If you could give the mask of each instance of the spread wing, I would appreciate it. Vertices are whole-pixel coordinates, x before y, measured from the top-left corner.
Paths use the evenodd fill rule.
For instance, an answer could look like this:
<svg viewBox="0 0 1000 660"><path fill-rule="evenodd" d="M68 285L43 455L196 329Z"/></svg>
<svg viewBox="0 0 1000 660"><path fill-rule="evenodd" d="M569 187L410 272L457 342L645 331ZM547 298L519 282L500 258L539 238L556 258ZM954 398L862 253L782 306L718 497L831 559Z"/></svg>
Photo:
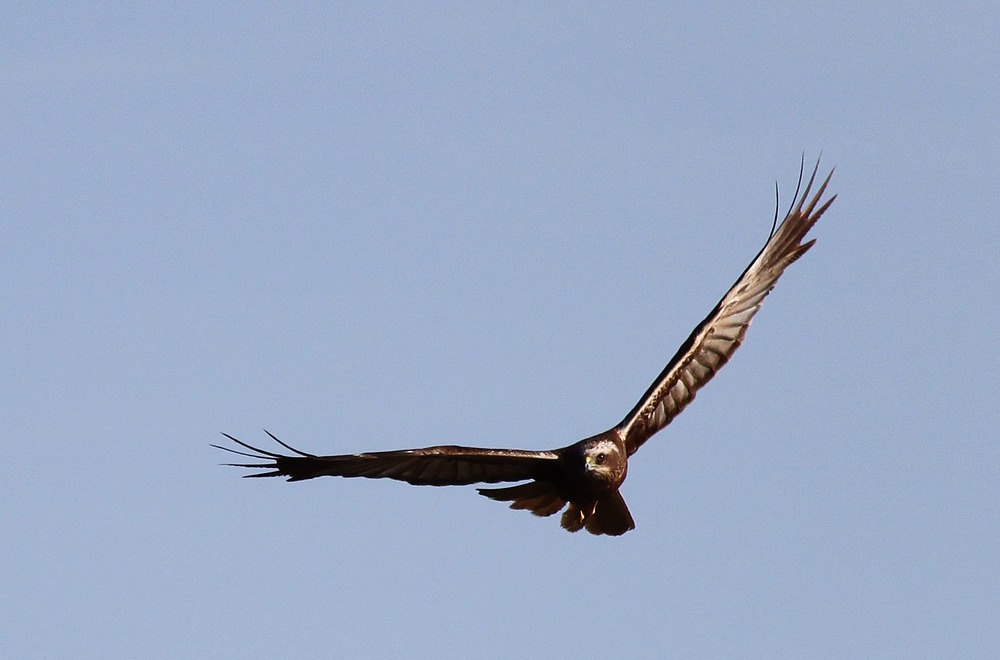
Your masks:
<svg viewBox="0 0 1000 660"><path fill-rule="evenodd" d="M389 478L417 485L465 485L475 483L492 483L550 477L555 472L559 457L558 452L475 448L452 446L439 446L426 448L329 456L317 456L300 451L286 444L268 432L269 436L293 454L285 455L257 448L226 434L227 438L249 451L243 451L218 445L212 446L226 451L260 461L256 463L231 463L226 465L269 471L245 475L249 477L284 476L291 482L323 476Z"/></svg>
<svg viewBox="0 0 1000 660"><path fill-rule="evenodd" d="M705 385L730 358L741 344L752 319L786 267L795 261L811 247L814 241L801 242L809 230L835 200L834 196L819 204L833 173L828 175L811 198L810 194L819 166L818 161L805 188L779 226L773 230L764 247L718 304L693 332L635 406L615 429L625 438L628 454L633 454L645 441L672 421L694 398L698 389Z"/></svg>

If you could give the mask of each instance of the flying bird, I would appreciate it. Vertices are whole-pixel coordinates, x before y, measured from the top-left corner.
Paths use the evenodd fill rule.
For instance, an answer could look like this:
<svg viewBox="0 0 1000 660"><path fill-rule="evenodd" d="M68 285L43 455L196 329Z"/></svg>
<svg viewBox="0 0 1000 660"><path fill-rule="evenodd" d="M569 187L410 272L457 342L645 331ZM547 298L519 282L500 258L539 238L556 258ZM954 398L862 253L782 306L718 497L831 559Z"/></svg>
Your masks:
<svg viewBox="0 0 1000 660"><path fill-rule="evenodd" d="M324 476L387 478L418 485L467 485L477 483L525 482L498 488L478 488L479 493L494 500L511 503L511 509L526 509L539 516L550 516L564 509L560 525L571 533L585 528L593 534L618 536L636 527L619 488L626 478L629 458L651 437L670 423L694 398L698 390L710 380L740 346L751 321L785 269L807 251L815 241L802 242L808 231L831 205L836 196L821 201L834 171L830 172L810 198L819 165L818 161L801 195L797 191L790 209L779 226L776 219L766 244L715 307L694 330L630 412L613 428L565 447L544 451L444 446L342 455L318 456L295 449L268 432L269 436L291 454L277 453L255 447L226 434L222 434L243 449L213 446L260 462L225 464L230 466L265 470L245 477L285 477L292 482Z"/></svg>

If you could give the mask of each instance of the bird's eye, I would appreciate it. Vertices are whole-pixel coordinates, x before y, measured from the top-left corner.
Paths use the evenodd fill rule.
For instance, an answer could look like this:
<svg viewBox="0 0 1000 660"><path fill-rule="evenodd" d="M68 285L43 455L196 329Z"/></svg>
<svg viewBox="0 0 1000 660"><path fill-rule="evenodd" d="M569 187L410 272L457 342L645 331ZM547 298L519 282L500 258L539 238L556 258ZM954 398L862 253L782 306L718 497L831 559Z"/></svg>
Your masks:
<svg viewBox="0 0 1000 660"><path fill-rule="evenodd" d="M606 458L606 454L602 452L596 456L596 463L600 465L604 463Z"/></svg>

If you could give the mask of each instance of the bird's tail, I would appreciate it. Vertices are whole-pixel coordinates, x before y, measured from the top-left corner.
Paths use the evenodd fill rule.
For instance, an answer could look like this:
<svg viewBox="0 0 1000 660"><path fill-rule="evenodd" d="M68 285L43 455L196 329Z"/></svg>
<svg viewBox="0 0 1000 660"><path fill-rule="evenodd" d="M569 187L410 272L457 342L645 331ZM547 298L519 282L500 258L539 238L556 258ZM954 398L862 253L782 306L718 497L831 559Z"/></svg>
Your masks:
<svg viewBox="0 0 1000 660"><path fill-rule="evenodd" d="M567 501L557 493L554 487L550 484L538 481L533 481L528 483L504 488L478 488L479 493L493 500L511 502L510 509L527 509L538 516L549 516L558 512L566 505Z"/></svg>
<svg viewBox="0 0 1000 660"><path fill-rule="evenodd" d="M585 504L576 502L572 502L562 517L561 523L562 527L573 533L585 527L591 534L618 536L636 527L624 500L619 491L611 492Z"/></svg>

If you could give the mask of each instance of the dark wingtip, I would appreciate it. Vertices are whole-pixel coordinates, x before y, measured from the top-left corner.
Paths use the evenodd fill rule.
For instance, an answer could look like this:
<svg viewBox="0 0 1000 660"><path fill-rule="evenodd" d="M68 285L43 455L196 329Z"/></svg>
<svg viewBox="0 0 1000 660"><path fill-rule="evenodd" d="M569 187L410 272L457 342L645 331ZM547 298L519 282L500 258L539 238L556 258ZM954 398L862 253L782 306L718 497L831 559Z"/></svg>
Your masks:
<svg viewBox="0 0 1000 660"><path fill-rule="evenodd" d="M269 436L276 442L290 451L303 457L310 458L315 458L315 456L297 449L289 445L278 438L276 436L266 429L263 429L265 433Z"/></svg>
<svg viewBox="0 0 1000 660"><path fill-rule="evenodd" d="M265 462L261 463L223 463L222 465L236 467L269 471L242 475L246 478L275 477L287 476L289 481L293 481L311 478L313 476L290 475L285 467L300 460L316 458L315 456L298 450L279 440L276 436L265 429L265 433L281 446L294 453L294 456L288 456L256 447L238 439L228 433L222 432L223 436L246 451L218 444L210 443L211 447L225 451L232 454Z"/></svg>
<svg viewBox="0 0 1000 660"><path fill-rule="evenodd" d="M227 433L221 432L223 436L246 449L257 453L254 455L249 454L230 448L214 444L211 446L233 453L248 456L255 458L281 458L282 455L256 447L242 441Z"/></svg>

